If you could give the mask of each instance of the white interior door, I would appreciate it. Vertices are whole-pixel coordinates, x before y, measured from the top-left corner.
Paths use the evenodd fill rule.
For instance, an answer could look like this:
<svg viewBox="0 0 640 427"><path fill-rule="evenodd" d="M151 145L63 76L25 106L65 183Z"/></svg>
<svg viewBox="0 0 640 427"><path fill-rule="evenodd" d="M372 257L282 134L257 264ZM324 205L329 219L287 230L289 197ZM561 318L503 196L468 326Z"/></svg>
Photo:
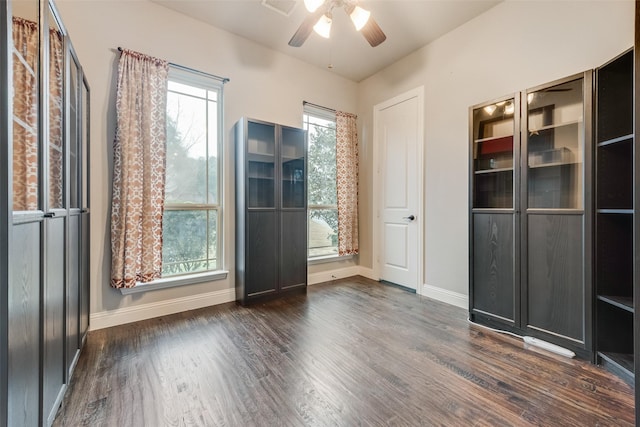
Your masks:
<svg viewBox="0 0 640 427"><path fill-rule="evenodd" d="M375 107L374 112L375 139L378 150L378 178L376 186L378 213L378 237L375 242L380 279L418 291L421 275L420 266L422 239L422 154L422 89L399 96Z"/></svg>

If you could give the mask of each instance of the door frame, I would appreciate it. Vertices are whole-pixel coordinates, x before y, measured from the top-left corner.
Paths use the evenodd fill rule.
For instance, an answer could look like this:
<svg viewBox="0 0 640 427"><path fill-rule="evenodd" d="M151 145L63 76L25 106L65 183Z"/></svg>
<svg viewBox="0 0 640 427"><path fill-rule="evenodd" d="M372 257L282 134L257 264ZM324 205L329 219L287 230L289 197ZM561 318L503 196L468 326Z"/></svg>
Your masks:
<svg viewBox="0 0 640 427"><path fill-rule="evenodd" d="M373 164L374 168L373 181L373 189L382 188L381 165L382 152L381 147L381 137L377 131L381 111L395 105L413 98L417 98L417 134L418 144L416 148L418 156L417 174L418 206L416 222L418 233L418 258L416 291L419 295L423 294L424 280L423 266L424 262L423 256L424 250L424 220L423 216L424 210L424 86L419 86L373 106ZM372 194L373 210L373 237L372 241L373 251L373 269L374 277L381 281L381 264L380 260L384 250L380 245L383 226L380 213L383 199L382 195L373 190Z"/></svg>

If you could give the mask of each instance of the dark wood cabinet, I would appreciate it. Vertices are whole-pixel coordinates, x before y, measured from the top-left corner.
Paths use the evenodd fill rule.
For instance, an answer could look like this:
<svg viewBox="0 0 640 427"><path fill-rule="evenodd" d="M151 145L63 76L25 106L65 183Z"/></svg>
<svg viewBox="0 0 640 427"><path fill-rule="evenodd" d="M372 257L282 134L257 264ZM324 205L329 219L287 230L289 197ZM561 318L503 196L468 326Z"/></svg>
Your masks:
<svg viewBox="0 0 640 427"><path fill-rule="evenodd" d="M19 426L39 426L52 424L70 379L89 325L88 170L88 121L89 86L53 0L28 0L18 2L9 1L0 11L0 31L10 36L0 39L0 139L9 143L0 145L0 239L0 358L5 363L0 366L0 425Z"/></svg>
<svg viewBox="0 0 640 427"><path fill-rule="evenodd" d="M242 305L291 292L305 292L307 283L307 213L306 206L307 164L306 132L303 130L251 119L241 119L235 127L236 173L236 298Z"/></svg>
<svg viewBox="0 0 640 427"><path fill-rule="evenodd" d="M635 277L634 266L634 237L635 211L634 201L635 175L635 139L633 129L634 51L630 50L596 70L596 165L595 170L596 210L595 233L595 275L596 361L631 382L634 376L634 323L635 307L633 302Z"/></svg>
<svg viewBox="0 0 640 427"><path fill-rule="evenodd" d="M516 302L520 300L519 271L519 216L515 207L519 205L520 196L516 188L519 177L520 127L520 94L516 94L472 107L470 111L470 194L470 315L471 320L499 327L515 328L519 323L521 308Z"/></svg>
<svg viewBox="0 0 640 427"><path fill-rule="evenodd" d="M591 246L590 178L591 98L592 72L585 72L470 108L470 317L473 321L543 339L571 349L584 357L591 357L591 275L586 269L588 252Z"/></svg>

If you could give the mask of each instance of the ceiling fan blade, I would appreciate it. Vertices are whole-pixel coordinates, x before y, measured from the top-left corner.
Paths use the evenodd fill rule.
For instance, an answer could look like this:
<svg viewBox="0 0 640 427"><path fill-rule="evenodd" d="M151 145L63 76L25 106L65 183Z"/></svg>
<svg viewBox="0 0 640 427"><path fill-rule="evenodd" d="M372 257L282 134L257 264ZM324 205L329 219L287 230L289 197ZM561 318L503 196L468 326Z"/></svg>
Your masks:
<svg viewBox="0 0 640 427"><path fill-rule="evenodd" d="M372 47L376 47L377 46L386 40L386 36L382 30L371 16L368 21L364 27L360 31L362 34Z"/></svg>
<svg viewBox="0 0 640 427"><path fill-rule="evenodd" d="M325 8L321 7L314 12L308 15L299 27L290 40L288 44L293 47L298 47L302 46L313 30L314 26L325 12Z"/></svg>

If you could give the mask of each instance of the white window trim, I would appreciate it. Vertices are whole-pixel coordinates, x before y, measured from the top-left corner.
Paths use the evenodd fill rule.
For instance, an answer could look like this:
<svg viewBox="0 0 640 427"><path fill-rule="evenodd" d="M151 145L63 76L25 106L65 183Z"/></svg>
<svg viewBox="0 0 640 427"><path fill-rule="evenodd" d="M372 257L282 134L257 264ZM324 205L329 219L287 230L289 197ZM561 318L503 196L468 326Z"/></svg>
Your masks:
<svg viewBox="0 0 640 427"><path fill-rule="evenodd" d="M354 255L341 255L336 254L332 255L307 256L307 261L308 265L313 265L347 260L351 259ZM311 105L305 105L303 108L303 124L304 122L304 115L311 115L322 119L336 121L336 113L320 108L315 107ZM313 209L337 209L337 206L331 206L313 205ZM307 207L309 210L309 203Z"/></svg>
<svg viewBox="0 0 640 427"><path fill-rule="evenodd" d="M119 289L122 295L127 295L141 293L155 290L164 289L194 284L223 280L227 278L228 274L228 270L219 270L201 273L197 273L180 276L172 276L170 277L157 279L151 282L142 283L138 282L133 288L121 288Z"/></svg>
<svg viewBox="0 0 640 427"><path fill-rule="evenodd" d="M308 257L308 265L325 264L323 263L337 262L352 259L353 255L349 254L341 256L337 254L333 255L328 255L312 257Z"/></svg>
<svg viewBox="0 0 640 427"><path fill-rule="evenodd" d="M218 232L218 240L216 260L218 266L226 267L224 252L224 202L225 198L224 167L225 146L224 135L224 86L225 80L220 80L215 76L176 66L170 65L169 72L169 80L188 85L194 85L218 92L217 102L219 106L217 113L218 145L218 202L212 209L217 210ZM133 288L121 288L121 293L125 295L180 286L227 279L228 269L216 270L182 275L170 276L145 283L138 282Z"/></svg>

